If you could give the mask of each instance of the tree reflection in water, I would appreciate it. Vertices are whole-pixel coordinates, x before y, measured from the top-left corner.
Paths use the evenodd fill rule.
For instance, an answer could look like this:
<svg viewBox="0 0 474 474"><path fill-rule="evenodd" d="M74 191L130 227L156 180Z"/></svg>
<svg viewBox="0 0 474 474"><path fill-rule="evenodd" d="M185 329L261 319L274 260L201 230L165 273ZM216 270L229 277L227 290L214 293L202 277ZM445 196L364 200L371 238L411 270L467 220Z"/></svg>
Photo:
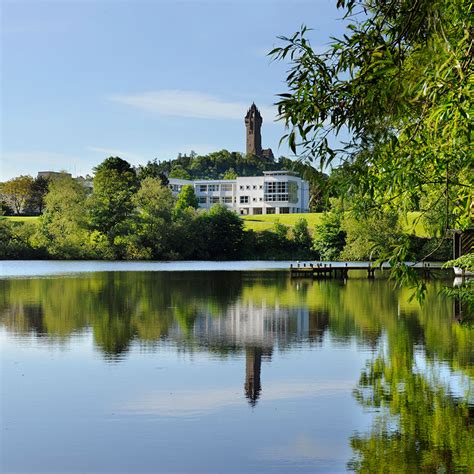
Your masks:
<svg viewBox="0 0 474 474"><path fill-rule="evenodd" d="M0 280L0 325L18 337L34 335L50 344L65 344L72 334L91 332L97 349L111 362L120 363L134 345L152 352L159 344L172 344L181 352L205 351L221 357L246 355L244 393L251 406L264 399L265 390L261 380L262 360L269 359L275 349L285 351L298 344L320 346L329 339L333 345L346 345L354 341L376 353L362 373L354 394L362 406L378 413L370 433L355 433L350 440L354 455L347 468L362 472L474 472L472 387L474 378L474 329L464 314L461 322L453 315L453 303L439 294L440 282L434 282L423 307L414 302L408 302L410 290L395 290L388 282L351 279L345 284L335 281L293 281L284 273L201 272L173 273L143 272L107 272L79 276ZM438 377L440 364L448 372L462 375L463 387L451 388Z"/></svg>

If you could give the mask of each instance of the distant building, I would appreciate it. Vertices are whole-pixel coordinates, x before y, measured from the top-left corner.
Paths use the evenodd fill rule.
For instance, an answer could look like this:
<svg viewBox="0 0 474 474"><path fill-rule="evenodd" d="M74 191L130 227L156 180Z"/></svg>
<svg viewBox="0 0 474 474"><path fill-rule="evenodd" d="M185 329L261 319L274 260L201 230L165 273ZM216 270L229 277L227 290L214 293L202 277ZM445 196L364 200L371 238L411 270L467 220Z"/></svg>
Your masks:
<svg viewBox="0 0 474 474"><path fill-rule="evenodd" d="M271 149L262 149L261 128L263 122L263 118L254 102L249 109L245 117L246 135L246 151L247 155L252 155L265 158L271 160L274 158L273 153Z"/></svg>
<svg viewBox="0 0 474 474"><path fill-rule="evenodd" d="M207 209L218 203L227 207L242 215L277 214L300 213L309 212L309 184L290 171L282 171L266 171L263 176L249 177L238 177L233 180L197 180L193 181L169 178L169 188L177 195L185 184L193 186L201 208Z"/></svg>

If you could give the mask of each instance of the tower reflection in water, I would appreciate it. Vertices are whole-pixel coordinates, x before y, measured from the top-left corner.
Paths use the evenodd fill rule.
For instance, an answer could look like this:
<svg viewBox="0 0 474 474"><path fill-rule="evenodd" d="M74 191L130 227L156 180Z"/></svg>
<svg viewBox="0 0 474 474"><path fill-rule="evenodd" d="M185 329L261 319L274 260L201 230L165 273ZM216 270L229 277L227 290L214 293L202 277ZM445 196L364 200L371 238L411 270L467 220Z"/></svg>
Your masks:
<svg viewBox="0 0 474 474"><path fill-rule="evenodd" d="M222 312L219 316L199 312L193 326L192 333L193 338L201 344L210 348L245 350L245 372L244 393L250 405L255 406L262 393L262 362L270 361L275 347L282 350L295 344L304 342L320 344L329 322L329 314L324 311L312 311L305 307L281 307L264 304L258 304L254 301L238 301ZM179 328L174 328L178 331L173 336L179 338L180 334Z"/></svg>

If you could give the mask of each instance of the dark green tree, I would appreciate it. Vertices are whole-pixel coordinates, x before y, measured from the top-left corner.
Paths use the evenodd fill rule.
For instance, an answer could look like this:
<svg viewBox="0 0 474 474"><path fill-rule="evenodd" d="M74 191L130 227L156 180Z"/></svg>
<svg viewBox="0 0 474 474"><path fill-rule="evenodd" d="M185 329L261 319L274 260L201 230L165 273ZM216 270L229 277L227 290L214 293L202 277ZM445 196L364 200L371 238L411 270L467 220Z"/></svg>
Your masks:
<svg viewBox="0 0 474 474"><path fill-rule="evenodd" d="M170 183L165 173L155 157L154 161L148 161L146 165L140 165L137 170L137 177L139 181L143 181L146 178L152 178L159 179L162 185L166 186Z"/></svg>
<svg viewBox="0 0 474 474"><path fill-rule="evenodd" d="M48 187L50 180L42 176L37 176L39 177L35 178L31 186L31 194L28 200L25 205L29 212L33 214L42 214L45 206L45 197L48 192Z"/></svg>
<svg viewBox="0 0 474 474"><path fill-rule="evenodd" d="M243 221L238 215L222 205L216 204L206 213L199 215L198 220L202 225L201 230L201 238L205 241L207 258L215 260L226 260L235 258L239 258L244 239Z"/></svg>
<svg viewBox="0 0 474 474"><path fill-rule="evenodd" d="M299 218L293 227L292 231L293 237L294 242L298 248L305 249L310 249L312 245L312 239L309 230L307 221L303 218Z"/></svg>
<svg viewBox="0 0 474 474"><path fill-rule="evenodd" d="M134 239L136 246L137 255L144 256L155 259L162 258L170 250L171 242L171 223L174 200L171 191L168 187L162 185L160 179L148 177L143 180L139 189L133 198L133 202L137 208L136 223L136 229L134 235Z"/></svg>
<svg viewBox="0 0 474 474"><path fill-rule="evenodd" d="M315 226L313 241L313 250L317 252L320 259L329 261L338 260L346 242L346 236L345 232L342 228L342 220L343 216L342 212L334 211L335 210L324 214L321 224Z"/></svg>
<svg viewBox="0 0 474 474"><path fill-rule="evenodd" d="M130 222L135 208L133 203L132 198L137 189L138 183L135 171L128 162L118 157L110 157L94 169L95 173L94 180L94 189L90 200L89 211L91 228L105 235L110 246L113 246L116 237L123 236L130 232Z"/></svg>
<svg viewBox="0 0 474 474"><path fill-rule="evenodd" d="M169 178L171 178L188 180L192 179L188 171L182 166L178 164L174 166L169 174Z"/></svg>

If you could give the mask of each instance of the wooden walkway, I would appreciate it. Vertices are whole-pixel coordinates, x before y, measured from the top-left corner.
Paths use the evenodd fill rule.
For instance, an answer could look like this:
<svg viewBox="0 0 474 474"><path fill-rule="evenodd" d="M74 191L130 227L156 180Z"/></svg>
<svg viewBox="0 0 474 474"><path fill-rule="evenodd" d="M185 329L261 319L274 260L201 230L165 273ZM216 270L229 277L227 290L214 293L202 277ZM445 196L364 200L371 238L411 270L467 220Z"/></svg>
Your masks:
<svg viewBox="0 0 474 474"><path fill-rule="evenodd" d="M389 265L383 265L382 268L373 266L370 262L339 262L335 263L323 262L298 263L290 265L290 274L292 278L301 278L308 277L317 279L332 278L347 279L350 270L361 270L367 272L367 278L372 279L375 277L375 270L381 271L390 269ZM432 270L441 269L441 264L426 263L418 264L407 262L407 264L411 264L414 269L421 272L423 277L428 278Z"/></svg>

